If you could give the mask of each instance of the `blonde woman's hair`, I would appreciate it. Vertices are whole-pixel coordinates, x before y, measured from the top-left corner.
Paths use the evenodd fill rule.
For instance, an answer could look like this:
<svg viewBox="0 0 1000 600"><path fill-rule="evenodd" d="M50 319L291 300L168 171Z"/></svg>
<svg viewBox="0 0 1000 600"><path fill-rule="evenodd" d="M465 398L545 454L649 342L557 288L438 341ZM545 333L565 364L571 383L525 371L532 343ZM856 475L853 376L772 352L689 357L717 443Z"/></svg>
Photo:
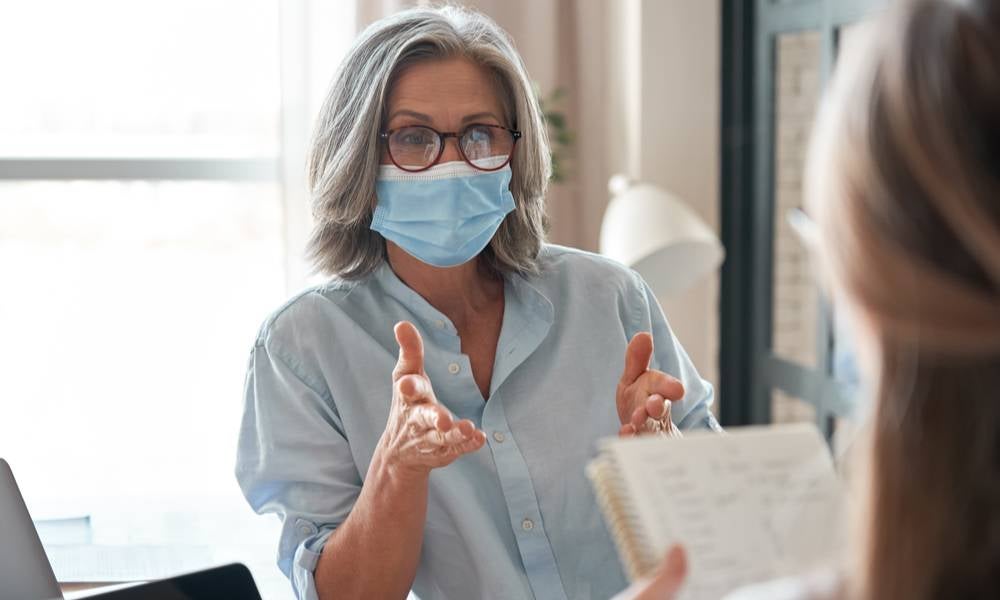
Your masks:
<svg viewBox="0 0 1000 600"><path fill-rule="evenodd" d="M844 56L814 134L807 176L807 198L819 222L823 262L832 276L833 287L874 334L877 380L871 383L876 402L869 434L869 461L853 590L857 596L872 600L907 599L1000 598L1000 1L923 0L900 3L866 41Z"/></svg>
<svg viewBox="0 0 1000 600"><path fill-rule="evenodd" d="M375 184L380 154L379 134L385 123L385 104L394 81L401 69L416 62L456 57L464 58L487 69L494 76L499 100L510 122L504 124L523 132L511 161L512 177L510 187L517 209L506 218L481 257L489 270L496 272L533 272L546 230L544 196L551 171L551 159L542 115L528 73L509 36L485 15L455 6L410 9L375 22L361 33L339 68L317 119L308 164L308 180L316 224L307 251L317 270L347 278L360 278L372 272L385 258L385 240L369 227L376 202Z"/></svg>

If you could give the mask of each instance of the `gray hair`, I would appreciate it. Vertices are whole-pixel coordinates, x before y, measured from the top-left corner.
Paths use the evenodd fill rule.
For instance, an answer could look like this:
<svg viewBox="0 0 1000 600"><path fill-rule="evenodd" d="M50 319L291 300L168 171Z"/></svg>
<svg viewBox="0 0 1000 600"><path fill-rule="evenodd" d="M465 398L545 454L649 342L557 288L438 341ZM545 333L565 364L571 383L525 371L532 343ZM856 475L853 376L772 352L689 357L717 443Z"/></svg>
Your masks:
<svg viewBox="0 0 1000 600"><path fill-rule="evenodd" d="M551 172L551 160L543 117L524 64L509 37L494 21L479 13L453 6L409 9L373 23L361 33L339 68L317 119L308 164L308 180L316 225L308 244L307 253L318 271L353 280L371 274L385 259L385 238L369 228L376 203L375 183L380 159L380 133L385 121L385 100L400 68L419 61L461 56L490 70L497 80L501 103L511 122L506 124L523 132L511 161L512 177L510 187L517 209L506 217L482 256L484 266L495 273L537 272L537 259L547 228L543 198Z"/></svg>

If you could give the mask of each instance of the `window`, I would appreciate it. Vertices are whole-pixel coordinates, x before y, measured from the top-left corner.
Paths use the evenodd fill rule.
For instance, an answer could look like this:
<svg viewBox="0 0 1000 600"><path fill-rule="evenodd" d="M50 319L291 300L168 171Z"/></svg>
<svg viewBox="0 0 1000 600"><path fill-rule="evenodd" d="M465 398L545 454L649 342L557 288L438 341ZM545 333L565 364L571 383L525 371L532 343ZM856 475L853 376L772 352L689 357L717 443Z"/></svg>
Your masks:
<svg viewBox="0 0 1000 600"><path fill-rule="evenodd" d="M273 0L234 2L184 0L159 2L41 0L8 4L0 28L0 46L7 57L21 57L4 63L4 93L0 97L0 153L10 156L175 156L240 156L275 157L279 144L278 4Z"/></svg>
<svg viewBox="0 0 1000 600"><path fill-rule="evenodd" d="M177 0L152 2L43 0L8 5L0 22L0 53L8 58L0 82L0 273L4 273L0 302L0 455L10 462L35 519L82 518L87 528L66 541L83 544L186 546L211 549L205 561L243 560L252 568L265 597L289 597L290 590L273 563L278 521L254 516L238 491L233 470L247 359L258 326L291 292L304 284L301 250L307 228L303 172L308 129L336 66L354 35L353 4L300 0Z"/></svg>
<svg viewBox="0 0 1000 600"><path fill-rule="evenodd" d="M803 164L816 107L836 57L838 42L845 43L883 3L879 0L728 0L723 2L722 233L729 258L723 268L721 302L720 392L723 425L813 420L831 440L841 439L852 411L856 381L848 345L837 331L837 317L819 293L806 249L787 223L788 211L802 205Z"/></svg>

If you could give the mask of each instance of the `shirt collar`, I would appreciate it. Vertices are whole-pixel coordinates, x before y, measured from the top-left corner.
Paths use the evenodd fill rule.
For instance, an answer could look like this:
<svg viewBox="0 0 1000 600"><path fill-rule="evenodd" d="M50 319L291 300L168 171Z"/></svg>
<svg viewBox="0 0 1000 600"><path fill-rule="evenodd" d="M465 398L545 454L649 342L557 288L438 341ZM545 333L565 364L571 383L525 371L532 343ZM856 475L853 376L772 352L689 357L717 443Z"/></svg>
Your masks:
<svg viewBox="0 0 1000 600"><path fill-rule="evenodd" d="M513 274L505 278L505 313L496 355L491 383L491 394L498 389L511 373L537 349L548 334L554 319L554 308L552 303L547 297L520 274Z"/></svg>
<svg viewBox="0 0 1000 600"><path fill-rule="evenodd" d="M535 351L547 335L554 320L554 308L552 302L522 275L514 273L504 276L505 309L491 383L491 392L497 389L516 367ZM373 276L386 293L403 304L414 317L419 331L432 335L438 344L460 353L460 342L455 327L448 318L407 285L396 275L387 262L383 262Z"/></svg>

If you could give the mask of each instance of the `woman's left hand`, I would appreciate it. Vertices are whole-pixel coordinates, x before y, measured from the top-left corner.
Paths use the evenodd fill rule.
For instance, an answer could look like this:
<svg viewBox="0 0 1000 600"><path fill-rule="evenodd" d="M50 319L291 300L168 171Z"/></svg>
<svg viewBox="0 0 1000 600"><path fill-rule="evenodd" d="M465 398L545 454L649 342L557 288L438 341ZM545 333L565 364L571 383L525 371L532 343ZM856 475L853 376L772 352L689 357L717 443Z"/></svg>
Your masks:
<svg viewBox="0 0 1000 600"><path fill-rule="evenodd" d="M683 399L684 387L679 380L663 372L649 369L650 362L653 351L653 340L651 334L642 331L633 337L626 350L624 370L616 391L616 403L621 425L618 435L625 437L657 431L649 426L652 422L662 423L664 434L680 435L670 418L670 402Z"/></svg>
<svg viewBox="0 0 1000 600"><path fill-rule="evenodd" d="M687 567L686 555L682 547L676 545L671 547L661 564L651 576L637 581L617 595L611 600L673 600L677 595L686 577Z"/></svg>

